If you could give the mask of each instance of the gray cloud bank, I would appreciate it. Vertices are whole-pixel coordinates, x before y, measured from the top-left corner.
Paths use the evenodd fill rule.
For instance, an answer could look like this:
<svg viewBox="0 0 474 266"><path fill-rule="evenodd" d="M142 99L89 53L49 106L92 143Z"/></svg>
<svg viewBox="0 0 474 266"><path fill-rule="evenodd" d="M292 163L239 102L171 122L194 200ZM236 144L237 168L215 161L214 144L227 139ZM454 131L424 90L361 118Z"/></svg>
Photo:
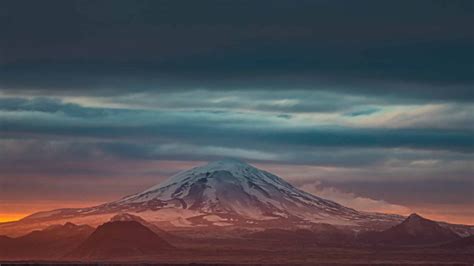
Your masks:
<svg viewBox="0 0 474 266"><path fill-rule="evenodd" d="M267 167L301 187L310 188L347 200L357 199L362 204L379 208L390 206L395 209L411 202L442 205L471 204L474 157L474 32L474 9L472 1L297 1L154 1L1 1L0 9L0 199L15 200L26 193L33 199L46 195L61 198L104 195L111 199L152 185L168 175L203 161L234 156ZM60 191L74 191L67 195Z"/></svg>

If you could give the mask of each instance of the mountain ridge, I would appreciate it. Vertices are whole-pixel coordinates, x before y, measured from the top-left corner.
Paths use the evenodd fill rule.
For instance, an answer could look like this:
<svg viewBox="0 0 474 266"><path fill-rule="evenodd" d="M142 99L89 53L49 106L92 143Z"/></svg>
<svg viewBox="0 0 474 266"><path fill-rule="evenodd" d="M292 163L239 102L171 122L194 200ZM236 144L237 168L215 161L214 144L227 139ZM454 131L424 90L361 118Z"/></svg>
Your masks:
<svg viewBox="0 0 474 266"><path fill-rule="evenodd" d="M58 258L63 255L63 253L72 250L79 245L79 243L86 239L95 229L88 225L77 225L69 222L62 225L60 224L51 225L41 230L35 230L25 235L14 238L0 236L0 258L21 259L29 258L30 259Z"/></svg>
<svg viewBox="0 0 474 266"><path fill-rule="evenodd" d="M436 222L425 218L415 213L413 213L406 218L403 222L388 229L380 232L367 232L359 236L359 239L363 242L381 245L430 245L438 243L448 242L456 240L460 238L460 236L448 228L443 227Z"/></svg>
<svg viewBox="0 0 474 266"><path fill-rule="evenodd" d="M17 222L4 225L0 224L0 233L22 226L29 230L40 224L55 223L66 221L76 221L97 226L107 221L115 215L122 213L127 213L140 216L151 223L164 227L227 226L286 227L310 226L315 223L324 223L350 227L386 229L404 220L403 216L393 214L373 213L355 210L298 189L280 177L241 161L233 160L220 160L177 173L164 181L141 192L124 197L118 200L96 206L75 209L69 208L36 213L29 216ZM472 228L463 229L458 226L460 231L472 232Z"/></svg>

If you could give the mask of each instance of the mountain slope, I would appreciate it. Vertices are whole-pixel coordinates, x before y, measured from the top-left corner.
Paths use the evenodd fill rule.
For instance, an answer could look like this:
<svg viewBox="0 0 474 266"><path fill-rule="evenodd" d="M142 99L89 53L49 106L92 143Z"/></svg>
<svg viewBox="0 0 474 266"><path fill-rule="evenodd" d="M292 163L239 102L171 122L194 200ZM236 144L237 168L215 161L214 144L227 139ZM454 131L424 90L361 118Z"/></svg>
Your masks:
<svg viewBox="0 0 474 266"><path fill-rule="evenodd" d="M449 229L441 226L435 222L424 218L416 214L412 214L400 224L381 232L368 232L359 236L360 241L374 244L391 245L431 245L437 243L449 242L460 238L459 236Z"/></svg>
<svg viewBox="0 0 474 266"><path fill-rule="evenodd" d="M397 221L400 217L393 215L372 214L359 212L328 200L323 199L298 189L282 179L272 174L242 162L233 160L225 160L215 162L180 173L159 184L144 191L124 198L118 201L100 206L97 211L104 211L125 210L129 212L139 212L167 210L178 210L179 214L174 217L170 211L165 214L172 218L185 218L182 222L194 224L210 224L217 225L277 223L283 221L294 223L323 222L334 224L355 225L372 221ZM148 221L154 217L146 217Z"/></svg>
<svg viewBox="0 0 474 266"><path fill-rule="evenodd" d="M148 255L154 255L169 251L175 248L161 238L145 226L135 221L116 221L114 222L108 222L98 227L81 245L68 255L68 257L84 259L113 259L121 257L130 257Z"/></svg>
<svg viewBox="0 0 474 266"><path fill-rule="evenodd" d="M455 249L470 249L474 250L474 235L470 235L472 236L465 237L458 239L452 241L441 245L442 248Z"/></svg>
<svg viewBox="0 0 474 266"><path fill-rule="evenodd" d="M333 202L322 199L297 189L280 178L269 173L257 169L245 163L227 160L211 163L203 167L195 168L177 175L160 184L142 192L125 198L109 205L113 207L118 206L122 208L151 208L164 208L171 207L193 211L203 214L214 214L222 217L229 216L239 221L248 219L253 220L285 218L286 219L329 219L333 217L350 218L357 217L358 212Z"/></svg>
<svg viewBox="0 0 474 266"><path fill-rule="evenodd" d="M26 235L16 238L12 238L0 237L0 258L30 259L53 258L58 258L75 248L91 234L95 229L87 225L76 225L71 223L67 223L63 225L52 225L43 230L34 231Z"/></svg>
<svg viewBox="0 0 474 266"><path fill-rule="evenodd" d="M48 221L55 221L78 220L82 223L97 225L107 221L116 214L125 212L139 216L152 223L166 223L172 226L191 226L202 225L225 226L229 225L262 226L296 226L301 224L324 223L341 225L386 228L401 221L403 217L395 215L360 212L355 210L305 192L293 186L279 177L265 171L256 168L246 163L234 160L224 160L214 162L176 174L165 181L142 192L124 198L120 200L89 208L73 209L63 209L33 214L17 223L3 227L0 224L0 232L9 226L26 225L30 223L44 223Z"/></svg>

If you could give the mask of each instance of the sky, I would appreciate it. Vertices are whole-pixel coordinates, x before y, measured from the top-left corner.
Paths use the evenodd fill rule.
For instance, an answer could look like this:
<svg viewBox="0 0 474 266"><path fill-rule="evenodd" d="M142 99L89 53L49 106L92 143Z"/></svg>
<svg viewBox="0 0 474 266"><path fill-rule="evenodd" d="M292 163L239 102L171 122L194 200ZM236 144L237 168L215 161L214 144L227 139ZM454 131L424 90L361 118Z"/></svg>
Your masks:
<svg viewBox="0 0 474 266"><path fill-rule="evenodd" d="M301 189L360 210L406 214L416 212L430 218L457 223L474 224L474 33L474 5L472 1L305 1L245 1L161 1L49 1L0 1L0 170L0 221L15 220L37 211L65 207L89 206L117 199L140 191L181 170L223 158L237 158L279 175Z"/></svg>

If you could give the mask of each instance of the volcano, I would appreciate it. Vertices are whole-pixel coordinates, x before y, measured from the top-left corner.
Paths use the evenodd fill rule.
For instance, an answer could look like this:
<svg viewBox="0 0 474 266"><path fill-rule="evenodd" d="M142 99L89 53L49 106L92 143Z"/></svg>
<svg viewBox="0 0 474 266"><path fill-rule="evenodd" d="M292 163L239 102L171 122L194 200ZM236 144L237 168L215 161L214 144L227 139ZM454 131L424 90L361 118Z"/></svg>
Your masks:
<svg viewBox="0 0 474 266"><path fill-rule="evenodd" d="M281 178L268 172L256 168L246 163L235 160L224 160L215 162L180 173L159 184L141 192L102 206L106 210L123 210L137 212L156 211L170 209L179 210L181 214L190 218L186 219L193 223L224 225L243 223L247 224L278 221L307 222L323 222L337 224L352 224L358 221L370 219L393 219L394 216L366 214L305 192L296 188Z"/></svg>
<svg viewBox="0 0 474 266"><path fill-rule="evenodd" d="M113 216L120 213L128 213L138 215L151 222L166 222L173 226L229 226L233 225L258 226L283 226L319 223L353 226L364 226L378 224L387 224L392 225L402 221L403 217L395 215L361 212L341 205L332 201L324 199L300 190L276 175L256 168L244 162L236 160L220 160L176 174L163 182L142 192L125 197L120 200L89 208L73 209L63 209L37 213L25 218L22 222L30 222L63 219L80 219L81 222L94 221L92 224L96 225L107 221Z"/></svg>

